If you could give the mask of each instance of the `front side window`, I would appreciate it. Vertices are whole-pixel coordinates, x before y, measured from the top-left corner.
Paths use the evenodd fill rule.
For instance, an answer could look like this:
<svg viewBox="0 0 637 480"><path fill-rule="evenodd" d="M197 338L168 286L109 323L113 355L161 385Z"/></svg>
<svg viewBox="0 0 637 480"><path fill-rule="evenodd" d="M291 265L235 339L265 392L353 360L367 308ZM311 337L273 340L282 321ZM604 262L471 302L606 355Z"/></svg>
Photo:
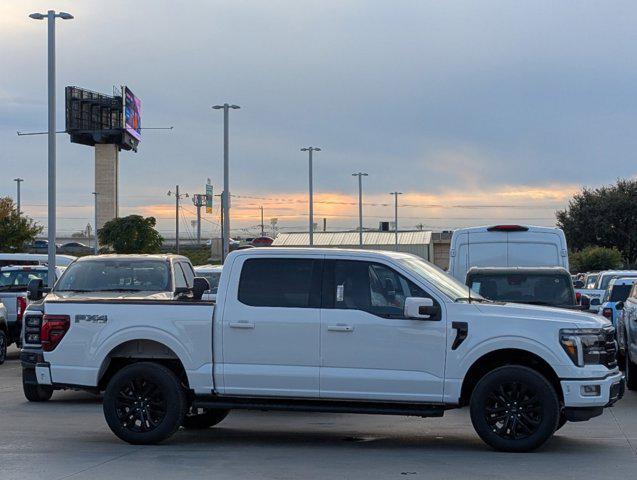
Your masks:
<svg viewBox="0 0 637 480"><path fill-rule="evenodd" d="M629 285L614 285L611 290L609 299L606 301L615 302L622 302L626 301L629 295L633 285L627 284Z"/></svg>
<svg viewBox="0 0 637 480"><path fill-rule="evenodd" d="M168 262L160 260L88 260L75 262L67 268L55 288L56 292L144 291L154 291L161 292L170 290L170 271Z"/></svg>
<svg viewBox="0 0 637 480"><path fill-rule="evenodd" d="M210 288L206 293L212 294L216 294L217 292L221 274L221 272L198 272L197 275L199 277L203 277L208 281Z"/></svg>
<svg viewBox="0 0 637 480"><path fill-rule="evenodd" d="M319 308L321 303L321 291L322 261L313 259L265 258L247 259L243 264L239 283L238 300L245 305L263 307L296 308Z"/></svg>
<svg viewBox="0 0 637 480"><path fill-rule="evenodd" d="M405 299L409 297L430 297L425 291L392 269L384 265L372 262L339 260L334 263L334 281L333 304L335 308L360 310L386 318L403 318Z"/></svg>

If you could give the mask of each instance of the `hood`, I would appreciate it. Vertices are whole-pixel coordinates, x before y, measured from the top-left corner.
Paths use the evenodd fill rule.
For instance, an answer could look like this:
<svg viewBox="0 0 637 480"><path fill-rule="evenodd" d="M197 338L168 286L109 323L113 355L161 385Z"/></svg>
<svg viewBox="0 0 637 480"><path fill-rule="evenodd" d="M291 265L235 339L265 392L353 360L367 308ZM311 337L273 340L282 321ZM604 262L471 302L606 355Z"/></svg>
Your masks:
<svg viewBox="0 0 637 480"><path fill-rule="evenodd" d="M108 299L131 300L173 300L174 296L172 292L142 291L136 292L51 292L45 297L46 301L83 300L99 300Z"/></svg>
<svg viewBox="0 0 637 480"><path fill-rule="evenodd" d="M486 314L506 317L510 318L531 319L541 321L550 321L556 323L564 323L563 328L601 328L612 325L610 321L600 315L591 314L586 312L544 306L510 303L475 303L474 305L482 312Z"/></svg>

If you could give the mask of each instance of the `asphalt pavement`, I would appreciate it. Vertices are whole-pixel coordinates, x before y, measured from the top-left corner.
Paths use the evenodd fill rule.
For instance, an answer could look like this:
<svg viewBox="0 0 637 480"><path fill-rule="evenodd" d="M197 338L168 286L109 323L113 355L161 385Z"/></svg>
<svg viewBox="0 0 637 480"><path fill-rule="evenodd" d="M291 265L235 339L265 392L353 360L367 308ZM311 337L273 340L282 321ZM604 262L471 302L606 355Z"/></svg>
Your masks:
<svg viewBox="0 0 637 480"><path fill-rule="evenodd" d="M233 412L217 427L203 431L181 431L160 446L133 446L123 443L112 434L105 423L99 397L83 392L55 392L52 400L41 404L29 403L23 396L17 350L12 349L6 363L0 366L0 479L132 479L136 480L191 479L420 479L592 479L609 478L628 479L637 477L637 392L628 392L625 398L601 416L588 422L566 425L541 450L527 454L512 454L495 452L483 444L474 432L466 410L447 412L443 418L421 419L411 417L277 412Z"/></svg>

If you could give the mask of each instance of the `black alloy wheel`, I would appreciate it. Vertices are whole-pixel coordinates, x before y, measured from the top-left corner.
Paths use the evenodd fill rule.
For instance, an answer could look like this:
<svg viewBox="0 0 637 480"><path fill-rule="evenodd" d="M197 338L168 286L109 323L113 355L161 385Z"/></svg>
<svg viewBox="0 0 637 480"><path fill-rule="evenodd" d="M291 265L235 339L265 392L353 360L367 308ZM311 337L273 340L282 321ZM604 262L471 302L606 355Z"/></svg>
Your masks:
<svg viewBox="0 0 637 480"><path fill-rule="evenodd" d="M542 422L542 406L537 395L527 384L517 381L500 384L491 392L485 404L485 420L494 433L504 439L511 439L515 440L527 438L535 433Z"/></svg>
<svg viewBox="0 0 637 480"><path fill-rule="evenodd" d="M143 433L148 432L156 428L166 418L167 408L166 399L157 385L152 380L142 377L138 377L123 384L118 392L115 403L115 407L118 419L122 428L138 433Z"/></svg>

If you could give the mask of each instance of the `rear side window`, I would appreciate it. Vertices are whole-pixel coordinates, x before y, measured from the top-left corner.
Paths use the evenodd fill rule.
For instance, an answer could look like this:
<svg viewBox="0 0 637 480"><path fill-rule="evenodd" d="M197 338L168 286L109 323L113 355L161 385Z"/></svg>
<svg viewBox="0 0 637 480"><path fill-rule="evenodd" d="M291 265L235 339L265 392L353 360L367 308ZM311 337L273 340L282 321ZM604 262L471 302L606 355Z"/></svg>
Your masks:
<svg viewBox="0 0 637 480"><path fill-rule="evenodd" d="M304 308L320 308L321 298L322 261L313 259L265 258L261 259L249 259L243 263L239 284L238 300L245 305L261 307Z"/></svg>

